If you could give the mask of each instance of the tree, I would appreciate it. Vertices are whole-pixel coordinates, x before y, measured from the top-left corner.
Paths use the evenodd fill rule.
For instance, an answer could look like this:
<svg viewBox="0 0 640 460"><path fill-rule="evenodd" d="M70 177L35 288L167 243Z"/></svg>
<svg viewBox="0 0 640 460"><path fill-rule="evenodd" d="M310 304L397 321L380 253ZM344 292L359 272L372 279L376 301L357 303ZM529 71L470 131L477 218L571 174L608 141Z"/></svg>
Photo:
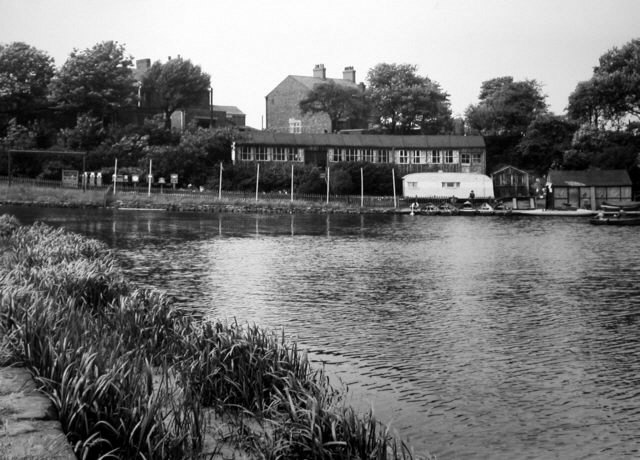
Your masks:
<svg viewBox="0 0 640 460"><path fill-rule="evenodd" d="M142 86L144 93L148 95L153 104L157 104L164 114L165 118L165 129L171 129L171 114L179 109L199 104L207 96L210 85L210 76L202 71L200 66L192 64L191 60L184 60L180 57L170 60L163 64L157 60L143 77Z"/></svg>
<svg viewBox="0 0 640 460"><path fill-rule="evenodd" d="M402 64L388 64L382 63L369 70L367 78L368 82L367 96L370 102L373 117L386 129L393 133L408 133L419 131L425 134L435 134L449 131L451 127L451 115L449 95L440 88L439 84L426 77L422 77L416 74L417 69L416 65Z"/></svg>
<svg viewBox="0 0 640 460"><path fill-rule="evenodd" d="M5 112L12 118L16 118L18 122L23 123L30 120L34 112L43 107L46 103L47 89L55 70L53 60L48 54L22 42L15 42L5 46L0 44L0 113Z"/></svg>
<svg viewBox="0 0 640 460"><path fill-rule="evenodd" d="M366 103L361 89L356 87L340 85L331 80L325 83L316 84L311 91L307 94L306 98L299 102L299 106L303 114L314 113L326 113L330 120L331 126L330 131L335 132L340 121L349 120L356 123L366 118Z"/></svg>
<svg viewBox="0 0 640 460"><path fill-rule="evenodd" d="M550 168L559 166L563 161L563 154L571 148L573 135L578 128L577 124L562 117L547 114L540 116L530 123L524 136L519 143L516 148L520 156L520 167L536 170L540 174L545 174Z"/></svg>
<svg viewBox="0 0 640 460"><path fill-rule="evenodd" d="M634 39L629 42L619 49L614 47L601 56L590 80L579 83L569 99L568 114L574 119L591 125L596 128L609 126L618 129L633 118L640 119L640 39Z"/></svg>
<svg viewBox="0 0 640 460"><path fill-rule="evenodd" d="M51 87L52 97L60 107L72 112L76 115L83 113L99 118L105 121L121 108L133 105L136 93L135 81L131 70L132 60L131 56L126 56L124 47L113 41L106 41L96 44L93 48L82 51L74 49L54 80Z"/></svg>
<svg viewBox="0 0 640 460"><path fill-rule="evenodd" d="M540 84L534 80L514 81L513 77L508 76L491 79L482 83L478 104L469 106L466 111L466 117L468 125L485 135L523 135L531 122L538 116L547 112L546 97L542 92Z"/></svg>

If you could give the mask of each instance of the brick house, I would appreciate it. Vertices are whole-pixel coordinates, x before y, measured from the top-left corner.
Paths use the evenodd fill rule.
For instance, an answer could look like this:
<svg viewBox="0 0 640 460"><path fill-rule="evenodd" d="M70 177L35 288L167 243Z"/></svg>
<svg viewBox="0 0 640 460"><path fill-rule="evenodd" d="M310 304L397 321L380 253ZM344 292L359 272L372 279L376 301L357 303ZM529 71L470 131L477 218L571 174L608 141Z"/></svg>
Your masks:
<svg viewBox="0 0 640 460"><path fill-rule="evenodd" d="M303 76L289 75L266 96L266 130L271 132L292 133L296 134L305 133L329 133L331 126L329 115L322 113L303 115L299 107L300 103L316 85L332 81L338 85L355 88L364 91L364 85L356 83L356 73L353 67L346 67L343 72L343 78L326 78L326 69L322 63L314 67L312 76ZM358 128L365 128L365 126L351 126L345 121L337 129Z"/></svg>

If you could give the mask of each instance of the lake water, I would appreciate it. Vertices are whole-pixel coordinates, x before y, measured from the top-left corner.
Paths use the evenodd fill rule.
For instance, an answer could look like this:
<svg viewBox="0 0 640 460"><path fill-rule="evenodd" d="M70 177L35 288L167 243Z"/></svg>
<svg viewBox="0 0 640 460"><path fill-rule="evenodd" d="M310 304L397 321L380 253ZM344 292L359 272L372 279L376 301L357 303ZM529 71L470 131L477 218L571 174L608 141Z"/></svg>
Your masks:
<svg viewBox="0 0 640 460"><path fill-rule="evenodd" d="M640 458L640 227L593 226L581 218L395 216L391 215L282 215L198 214L97 210L72 210L0 207L27 224L37 219L103 240L114 249L134 282L168 290L180 305L214 318L229 319L283 331L302 346L317 365L323 362L333 381L347 383L352 404L364 411L373 406L376 417L392 425L421 454L432 453L440 459L617 459Z"/></svg>

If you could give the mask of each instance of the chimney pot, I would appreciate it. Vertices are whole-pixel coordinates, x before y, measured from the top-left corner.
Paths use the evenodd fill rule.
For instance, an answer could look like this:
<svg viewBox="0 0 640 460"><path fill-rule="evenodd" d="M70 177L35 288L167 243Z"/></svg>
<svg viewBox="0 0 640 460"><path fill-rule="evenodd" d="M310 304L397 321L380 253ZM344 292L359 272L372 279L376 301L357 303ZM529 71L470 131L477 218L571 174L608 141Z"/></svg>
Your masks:
<svg viewBox="0 0 640 460"><path fill-rule="evenodd" d="M313 77L315 78L326 79L326 69L324 65L325 64L319 64L314 67L313 72Z"/></svg>

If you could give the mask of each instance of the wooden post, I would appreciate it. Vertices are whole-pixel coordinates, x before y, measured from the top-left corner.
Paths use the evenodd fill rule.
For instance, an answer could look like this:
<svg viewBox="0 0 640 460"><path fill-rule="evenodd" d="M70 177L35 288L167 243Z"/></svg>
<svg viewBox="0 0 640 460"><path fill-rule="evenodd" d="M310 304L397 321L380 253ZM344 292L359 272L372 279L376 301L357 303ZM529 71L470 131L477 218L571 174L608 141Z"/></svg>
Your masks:
<svg viewBox="0 0 640 460"><path fill-rule="evenodd" d="M290 200L292 204L294 200L294 164L292 164L291 167L291 181Z"/></svg>
<svg viewBox="0 0 640 460"><path fill-rule="evenodd" d="M256 186L256 194L255 199L257 203L258 200L259 182L260 169L259 167L260 163L257 163L257 167Z"/></svg>
<svg viewBox="0 0 640 460"><path fill-rule="evenodd" d="M396 188L395 179L395 170L393 167L392 172L392 176L393 190L394 204L394 208L397 208Z"/></svg>
<svg viewBox="0 0 640 460"><path fill-rule="evenodd" d="M360 168L361 175L361 207L365 206L364 205L363 190L364 192L363 177L363 168Z"/></svg>
<svg viewBox="0 0 640 460"><path fill-rule="evenodd" d="M597 209L596 196L595 186L591 186L590 189L590 194L591 198L590 202L591 206L591 210L595 211Z"/></svg>
<svg viewBox="0 0 640 460"><path fill-rule="evenodd" d="M148 180L148 195L150 198L151 194L151 187L153 179L152 170L152 159L150 159L149 171Z"/></svg>
<svg viewBox="0 0 640 460"><path fill-rule="evenodd" d="M327 185L326 192L326 202L328 205L329 201L330 185L330 169L327 165L326 181Z"/></svg>
<svg viewBox="0 0 640 460"><path fill-rule="evenodd" d="M114 172L113 183L113 191L114 197L116 193L117 175L117 157L115 160Z"/></svg>
<svg viewBox="0 0 640 460"><path fill-rule="evenodd" d="M517 204L517 198L515 197L513 198L512 199L512 209L518 209Z"/></svg>
<svg viewBox="0 0 640 460"><path fill-rule="evenodd" d="M221 196L222 180L223 179L222 175L223 169L223 164L221 160L220 165L219 180L219 184L218 198L219 202L221 200Z"/></svg>

